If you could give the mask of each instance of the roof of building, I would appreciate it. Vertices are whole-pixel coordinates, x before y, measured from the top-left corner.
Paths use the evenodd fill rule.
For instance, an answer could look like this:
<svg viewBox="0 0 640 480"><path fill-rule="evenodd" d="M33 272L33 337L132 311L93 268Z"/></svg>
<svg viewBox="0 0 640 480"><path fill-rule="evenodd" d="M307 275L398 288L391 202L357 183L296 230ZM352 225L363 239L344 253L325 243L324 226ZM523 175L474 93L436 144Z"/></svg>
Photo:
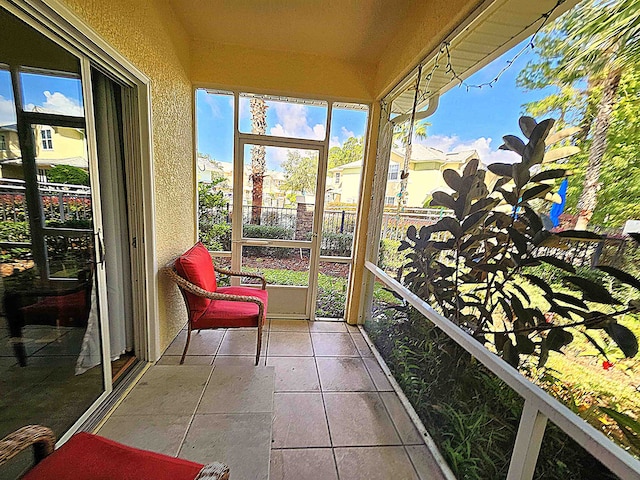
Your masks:
<svg viewBox="0 0 640 480"><path fill-rule="evenodd" d="M17 124L13 123L15 124L12 124L0 125L0 131L8 131L17 132Z"/></svg>

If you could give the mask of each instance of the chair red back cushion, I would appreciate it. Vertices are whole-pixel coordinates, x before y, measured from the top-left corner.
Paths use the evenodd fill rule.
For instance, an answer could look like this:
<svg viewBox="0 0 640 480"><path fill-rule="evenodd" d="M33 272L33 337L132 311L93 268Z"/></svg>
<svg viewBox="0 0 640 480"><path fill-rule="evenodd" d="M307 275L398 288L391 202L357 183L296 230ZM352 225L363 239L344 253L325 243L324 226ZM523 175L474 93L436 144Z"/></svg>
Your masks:
<svg viewBox="0 0 640 480"><path fill-rule="evenodd" d="M217 288L216 275L210 254L204 245L200 241L178 258L175 263L175 267L178 274L190 282L209 292L215 292ZM195 321L206 311L210 304L211 300L206 298L195 295L185 292L190 312L190 321Z"/></svg>
<svg viewBox="0 0 640 480"><path fill-rule="evenodd" d="M185 460L126 446L99 436L82 432L74 435L63 445L29 471L21 480L140 480L144 479L163 480L193 480L204 465Z"/></svg>

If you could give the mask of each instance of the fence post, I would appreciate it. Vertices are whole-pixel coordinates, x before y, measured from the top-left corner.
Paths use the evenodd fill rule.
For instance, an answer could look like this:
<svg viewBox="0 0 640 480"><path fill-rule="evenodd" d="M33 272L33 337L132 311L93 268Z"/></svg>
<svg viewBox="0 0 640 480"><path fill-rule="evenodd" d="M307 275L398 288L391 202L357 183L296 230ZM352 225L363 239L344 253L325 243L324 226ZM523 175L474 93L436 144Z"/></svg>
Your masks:
<svg viewBox="0 0 640 480"><path fill-rule="evenodd" d="M61 223L65 222L64 198L63 192L58 192L59 207L60 221Z"/></svg>
<svg viewBox="0 0 640 480"><path fill-rule="evenodd" d="M341 234L344 233L345 214L345 213L344 209L341 214L341 221L340 232Z"/></svg>
<svg viewBox="0 0 640 480"><path fill-rule="evenodd" d="M524 406L521 416L514 447L508 471L507 480L531 480L533 477L542 441L545 431L547 419L532 403L530 400L526 400Z"/></svg>

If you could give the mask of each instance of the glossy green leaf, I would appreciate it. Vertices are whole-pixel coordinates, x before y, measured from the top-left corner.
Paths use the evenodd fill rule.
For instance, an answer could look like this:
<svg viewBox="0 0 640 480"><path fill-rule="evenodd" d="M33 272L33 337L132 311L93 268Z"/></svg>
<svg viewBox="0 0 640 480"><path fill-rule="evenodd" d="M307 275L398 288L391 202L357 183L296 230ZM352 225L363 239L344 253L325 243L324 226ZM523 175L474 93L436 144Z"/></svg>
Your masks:
<svg viewBox="0 0 640 480"><path fill-rule="evenodd" d="M522 195L522 202L526 202L532 199L544 197L553 187L550 185L546 185L536 185L527 189Z"/></svg>
<svg viewBox="0 0 640 480"><path fill-rule="evenodd" d="M632 331L623 325L616 323L611 323L603 328L620 348L627 358L633 358L638 352L638 341Z"/></svg>
<svg viewBox="0 0 640 480"><path fill-rule="evenodd" d="M620 281L635 288L640 290L640 280L629 274L613 267L609 266L598 266L597 268L605 272Z"/></svg>
<svg viewBox="0 0 640 480"><path fill-rule="evenodd" d="M567 276L563 280L576 286L582 290L584 294L584 298L589 301L608 304L619 304L619 300L618 302L605 287L586 278L575 276Z"/></svg>
<svg viewBox="0 0 640 480"><path fill-rule="evenodd" d="M546 341L546 345L548 349L560 352L562 347L570 343L573 339L573 335L569 332L561 328L554 328L549 331L547 335Z"/></svg>
<svg viewBox="0 0 640 480"><path fill-rule="evenodd" d="M563 178L566 174L566 169L550 169L541 172L533 176L531 179L532 182L540 182L552 179Z"/></svg>

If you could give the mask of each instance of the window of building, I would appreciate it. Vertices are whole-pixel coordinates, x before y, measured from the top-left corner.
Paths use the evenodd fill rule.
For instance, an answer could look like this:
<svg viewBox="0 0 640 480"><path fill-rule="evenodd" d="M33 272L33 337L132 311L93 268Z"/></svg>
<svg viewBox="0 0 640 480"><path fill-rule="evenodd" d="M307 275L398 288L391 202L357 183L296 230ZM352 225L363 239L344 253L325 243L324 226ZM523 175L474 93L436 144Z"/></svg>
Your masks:
<svg viewBox="0 0 640 480"><path fill-rule="evenodd" d="M7 150L5 135L0 135L0 150L5 151L3 150Z"/></svg>
<svg viewBox="0 0 640 480"><path fill-rule="evenodd" d="M396 180L398 179L399 169L399 165L397 164L390 164L389 167L388 176L388 180Z"/></svg>
<svg viewBox="0 0 640 480"><path fill-rule="evenodd" d="M336 172L335 175L335 184L339 184L340 182L341 177L341 173L340 172Z"/></svg>
<svg viewBox="0 0 640 480"><path fill-rule="evenodd" d="M42 148L45 150L53 150L52 135L51 129L42 129L41 132Z"/></svg>
<svg viewBox="0 0 640 480"><path fill-rule="evenodd" d="M393 196L386 196L385 199L385 204L388 205L394 205L395 203L395 197Z"/></svg>

